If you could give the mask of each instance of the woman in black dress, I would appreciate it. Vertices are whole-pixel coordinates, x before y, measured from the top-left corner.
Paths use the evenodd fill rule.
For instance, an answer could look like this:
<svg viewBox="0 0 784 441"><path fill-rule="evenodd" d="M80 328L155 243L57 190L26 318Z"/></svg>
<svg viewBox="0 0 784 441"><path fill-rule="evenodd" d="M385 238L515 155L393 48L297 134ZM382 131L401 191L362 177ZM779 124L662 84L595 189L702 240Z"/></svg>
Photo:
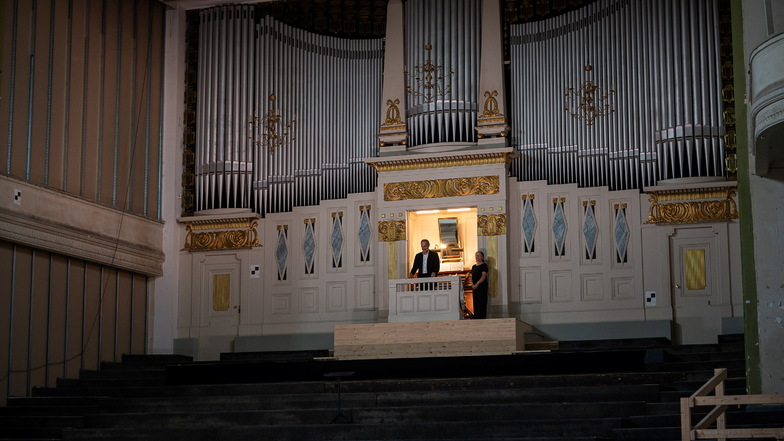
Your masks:
<svg viewBox="0 0 784 441"><path fill-rule="evenodd" d="M472 266L471 275L473 294L473 319L486 319L488 296L488 267L485 261L485 257L483 251L477 251L475 254L476 264Z"/></svg>

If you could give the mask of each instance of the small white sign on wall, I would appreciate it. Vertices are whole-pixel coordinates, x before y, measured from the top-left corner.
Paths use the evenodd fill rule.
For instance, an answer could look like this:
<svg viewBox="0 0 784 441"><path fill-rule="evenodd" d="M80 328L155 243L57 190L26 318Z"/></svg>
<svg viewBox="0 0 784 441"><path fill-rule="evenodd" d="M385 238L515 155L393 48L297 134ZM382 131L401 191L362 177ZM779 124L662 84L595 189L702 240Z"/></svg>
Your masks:
<svg viewBox="0 0 784 441"><path fill-rule="evenodd" d="M656 292L652 291L646 291L645 294L645 305L648 306L656 306L657 301L656 298Z"/></svg>
<svg viewBox="0 0 784 441"><path fill-rule="evenodd" d="M250 278L260 278L260 265L250 265Z"/></svg>

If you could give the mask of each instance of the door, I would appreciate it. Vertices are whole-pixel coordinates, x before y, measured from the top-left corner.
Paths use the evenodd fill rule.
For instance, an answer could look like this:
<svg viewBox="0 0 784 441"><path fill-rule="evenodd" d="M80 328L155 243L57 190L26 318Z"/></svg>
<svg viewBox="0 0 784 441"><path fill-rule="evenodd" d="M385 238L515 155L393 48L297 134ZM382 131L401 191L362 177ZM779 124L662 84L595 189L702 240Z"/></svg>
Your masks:
<svg viewBox="0 0 784 441"><path fill-rule="evenodd" d="M235 255L206 255L200 262L199 272L195 273L201 275L201 291L202 295L200 325L199 351L198 360L218 360L221 353L232 352L234 341L239 333L240 295L240 278L241 260Z"/></svg>
<svg viewBox="0 0 784 441"><path fill-rule="evenodd" d="M709 344L717 342L717 337L721 332L722 309L720 304L722 296L718 280L718 268L720 260L717 255L717 233L710 227L676 229L670 239L671 289L671 299L673 311L673 339L675 344Z"/></svg>

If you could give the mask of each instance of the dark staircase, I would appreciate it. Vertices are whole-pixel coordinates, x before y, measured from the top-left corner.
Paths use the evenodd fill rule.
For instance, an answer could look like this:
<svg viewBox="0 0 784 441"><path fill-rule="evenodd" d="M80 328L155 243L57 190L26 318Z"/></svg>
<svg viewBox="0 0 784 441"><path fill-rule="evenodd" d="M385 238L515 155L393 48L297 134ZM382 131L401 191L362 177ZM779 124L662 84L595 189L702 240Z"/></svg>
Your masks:
<svg viewBox="0 0 784 441"><path fill-rule="evenodd" d="M0 440L151 440L174 441L223 440L578 440L680 440L679 398L693 393L712 375L715 367L730 368L726 394L745 394L742 338L725 336L715 345L674 346L661 339L561 343L557 351L504 356L346 361L325 359L326 353L227 354L221 362L201 363L179 356L125 356L122 363L104 363L99 371L83 371L77 380L60 379L55 388L35 388L31 397L9 399L8 406L0 409ZM784 422L784 411L765 412L735 408L729 417L730 422L771 427L771 421Z"/></svg>

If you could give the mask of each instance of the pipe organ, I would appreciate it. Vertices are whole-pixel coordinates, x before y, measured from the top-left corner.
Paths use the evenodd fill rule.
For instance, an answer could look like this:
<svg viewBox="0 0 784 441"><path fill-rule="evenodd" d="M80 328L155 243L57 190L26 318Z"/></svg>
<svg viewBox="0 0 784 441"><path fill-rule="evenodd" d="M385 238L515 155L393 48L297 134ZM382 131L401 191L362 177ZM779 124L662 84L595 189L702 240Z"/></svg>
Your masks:
<svg viewBox="0 0 784 441"><path fill-rule="evenodd" d="M319 35L290 27L270 17L258 17L254 6L240 5L211 8L200 12L198 100L197 110L196 211L220 208L250 208L262 214L289 211L295 206L316 205L320 200L344 198L350 193L375 190L376 172L362 160L377 154L376 133L381 84L382 43L380 39L342 39Z"/></svg>
<svg viewBox="0 0 784 441"><path fill-rule="evenodd" d="M676 0L600 0L582 8L550 19L510 26L511 143L518 149L520 157L512 163L512 173L520 180L546 180L551 184L577 183L580 187L607 186L612 190L632 189L655 185L661 179L724 176L724 157L718 9L715 0L680 1ZM578 96L570 101L570 87ZM605 115L600 115L603 103L607 105Z"/></svg>
<svg viewBox="0 0 784 441"><path fill-rule="evenodd" d="M405 16L407 81L408 97L406 114L409 130L410 146L444 142L476 142L477 105L479 70L480 18L480 0L439 1L429 0L409 0L406 4Z"/></svg>

